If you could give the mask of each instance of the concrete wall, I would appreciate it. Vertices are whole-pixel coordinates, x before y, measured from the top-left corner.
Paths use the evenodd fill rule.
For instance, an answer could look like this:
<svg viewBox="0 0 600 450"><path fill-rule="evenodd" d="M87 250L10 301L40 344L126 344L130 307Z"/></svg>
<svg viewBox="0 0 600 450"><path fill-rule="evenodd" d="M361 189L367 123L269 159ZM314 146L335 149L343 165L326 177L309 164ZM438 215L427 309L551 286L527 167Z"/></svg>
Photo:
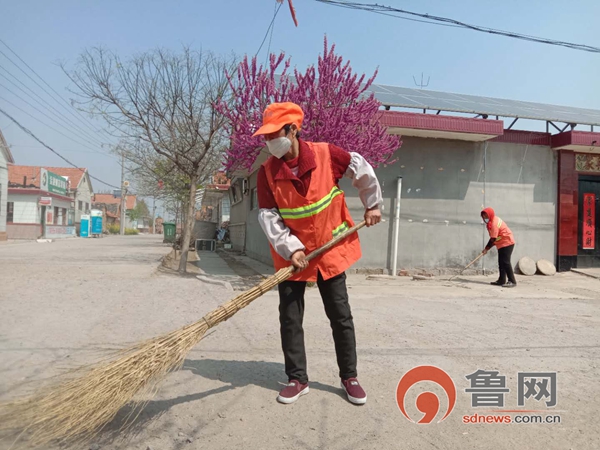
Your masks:
<svg viewBox="0 0 600 450"><path fill-rule="evenodd" d="M557 162L555 154L549 147L489 142L485 143L404 137L402 149L395 155L399 160L388 167L379 167L376 172L382 186L384 200L383 211L385 222L376 227L360 231L363 256L354 268L390 269L392 255L393 211L398 176L403 177L397 267L410 269L462 268L479 253L489 238L480 217L481 207L492 206L513 231L517 243L512 261L516 263L521 256L529 256L535 260L544 258L554 262L556 234ZM247 220L245 249L248 255L266 263L272 263L267 242L257 222L257 211L250 211L250 199L245 197L243 203L232 206L232 224ZM362 220L364 209L350 180L345 179L340 183L346 194L347 203L356 222ZM477 267L495 270L497 266L496 253L494 249ZM256 187L256 173L250 178L250 188Z"/></svg>
<svg viewBox="0 0 600 450"><path fill-rule="evenodd" d="M258 170L249 176L250 191L248 195L244 195L241 202L231 206L231 210L230 225L229 229L231 242L235 250L245 251L248 256L268 264L272 264L272 260L270 255L268 242L263 232L258 223L258 207L252 208L252 192L256 187Z"/></svg>
<svg viewBox="0 0 600 450"><path fill-rule="evenodd" d="M215 239L215 236L217 224L215 222L211 222L195 220L194 227L192 231L192 235L193 239Z"/></svg>
<svg viewBox="0 0 600 450"><path fill-rule="evenodd" d="M246 239L246 247L245 251L247 255L266 264L272 265L273 263L269 249L269 244L263 231L258 222L258 205L255 205L255 209L251 209L252 204L251 199L252 194L257 184L257 177L258 171L257 171L251 175L249 180L250 190L250 194L247 198L246 202L246 206L248 210L247 218Z"/></svg>
<svg viewBox="0 0 600 450"><path fill-rule="evenodd" d="M7 224L7 232L9 239L19 239L34 240L39 238L43 236L42 228L41 224Z"/></svg>
<svg viewBox="0 0 600 450"><path fill-rule="evenodd" d="M363 257L356 267L391 268L393 217L393 208L396 191L397 177L402 176L402 190L398 261L398 268L458 268L464 266L479 253L489 238L479 215L483 206L492 206L513 231L517 243L513 257L514 264L523 256L553 261L555 257L555 232L557 184L557 159L550 147L497 143L481 143L405 137L401 150L397 152L398 162L376 170L383 190L385 223L372 229L361 230ZM344 179L341 186L348 194L348 204L355 220L360 220L365 211L349 181ZM495 269L497 265L495 255L484 258L479 268Z"/></svg>

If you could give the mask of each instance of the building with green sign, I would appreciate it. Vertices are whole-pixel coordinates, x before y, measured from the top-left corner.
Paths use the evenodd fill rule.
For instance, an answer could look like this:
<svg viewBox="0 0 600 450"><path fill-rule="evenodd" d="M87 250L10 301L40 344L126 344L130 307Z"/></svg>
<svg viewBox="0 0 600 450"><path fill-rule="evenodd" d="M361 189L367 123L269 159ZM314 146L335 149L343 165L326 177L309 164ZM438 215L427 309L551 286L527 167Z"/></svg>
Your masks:
<svg viewBox="0 0 600 450"><path fill-rule="evenodd" d="M69 195L69 180L49 168L29 166L8 165L8 190L6 210L6 231L9 239L26 239L76 237L76 228L74 220L74 201Z"/></svg>

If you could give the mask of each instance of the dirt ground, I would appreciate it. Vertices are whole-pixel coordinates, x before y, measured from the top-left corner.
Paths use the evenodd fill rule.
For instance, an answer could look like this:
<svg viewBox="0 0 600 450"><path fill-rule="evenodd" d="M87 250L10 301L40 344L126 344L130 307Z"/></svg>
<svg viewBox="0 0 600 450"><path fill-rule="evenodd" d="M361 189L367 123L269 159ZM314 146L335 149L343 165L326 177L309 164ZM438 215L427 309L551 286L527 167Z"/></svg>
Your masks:
<svg viewBox="0 0 600 450"><path fill-rule="evenodd" d="M157 397L152 400L131 433L115 441L98 441L92 448L148 450L195 449L481 449L600 449L600 431L595 416L600 410L600 280L568 272L551 277L520 277L516 290L489 286L492 277L468 277L451 283L443 280L415 281L408 279L369 281L357 274L349 277L349 290L358 339L359 378L370 396L365 407L349 405L339 387L333 340L317 289L308 289L305 331L311 392L292 405L279 405L275 399L285 377L279 339L276 292L270 292L220 326L191 352L182 371L169 375ZM0 402L25 392L39 381L134 342L182 327L236 294L222 287L202 282L193 277L181 278L158 271L159 259L170 250L154 235L63 240L48 244L16 243L0 244ZM560 424L465 424L462 418L499 408L472 407L467 376L479 370L496 371L506 378L505 410L523 410L517 404L517 372L557 372L556 407L529 399L526 408L560 416ZM439 395L441 410L431 424L413 424L402 415L395 400L399 379L411 368L429 364L445 370L456 386L456 407L440 424L449 403L441 388L426 380L408 391L406 403L409 416L418 421L421 416L414 405L417 394L425 388Z"/></svg>

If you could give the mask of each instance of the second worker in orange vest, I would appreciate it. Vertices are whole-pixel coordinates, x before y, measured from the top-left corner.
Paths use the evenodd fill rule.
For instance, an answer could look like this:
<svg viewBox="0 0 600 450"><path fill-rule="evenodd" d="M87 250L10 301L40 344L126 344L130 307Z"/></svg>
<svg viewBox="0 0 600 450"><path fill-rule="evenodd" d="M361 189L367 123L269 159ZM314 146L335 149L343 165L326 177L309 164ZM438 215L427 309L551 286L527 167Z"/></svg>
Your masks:
<svg viewBox="0 0 600 450"><path fill-rule="evenodd" d="M263 135L271 156L260 169L257 182L259 209L259 222L267 237L276 270L291 264L301 270L279 286L280 305L279 310L281 337L288 383L276 399L282 403L292 403L309 391L303 328L304 294L307 281L316 281L332 328L341 382L349 401L356 404L366 404L367 395L357 380L356 342L353 319L348 301L345 271L361 257L359 239L356 233L346 238L329 251L307 263L306 255L354 225L338 182L344 176L351 178L365 208L365 220L370 227L381 221L379 206L382 201L381 190L373 169L360 154L345 151L331 144L307 142L299 139L304 113L298 105L291 103L274 103L267 107L263 116L263 125L254 135Z"/></svg>

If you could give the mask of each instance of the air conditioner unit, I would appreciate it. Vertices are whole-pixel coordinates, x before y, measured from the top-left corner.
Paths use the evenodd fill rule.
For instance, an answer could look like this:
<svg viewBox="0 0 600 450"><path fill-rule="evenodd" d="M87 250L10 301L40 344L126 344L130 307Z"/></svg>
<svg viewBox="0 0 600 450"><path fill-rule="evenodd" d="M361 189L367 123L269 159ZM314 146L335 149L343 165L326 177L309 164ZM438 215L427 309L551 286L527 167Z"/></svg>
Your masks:
<svg viewBox="0 0 600 450"><path fill-rule="evenodd" d="M209 251L214 252L216 249L216 240L214 239L197 239L195 243L196 251Z"/></svg>

